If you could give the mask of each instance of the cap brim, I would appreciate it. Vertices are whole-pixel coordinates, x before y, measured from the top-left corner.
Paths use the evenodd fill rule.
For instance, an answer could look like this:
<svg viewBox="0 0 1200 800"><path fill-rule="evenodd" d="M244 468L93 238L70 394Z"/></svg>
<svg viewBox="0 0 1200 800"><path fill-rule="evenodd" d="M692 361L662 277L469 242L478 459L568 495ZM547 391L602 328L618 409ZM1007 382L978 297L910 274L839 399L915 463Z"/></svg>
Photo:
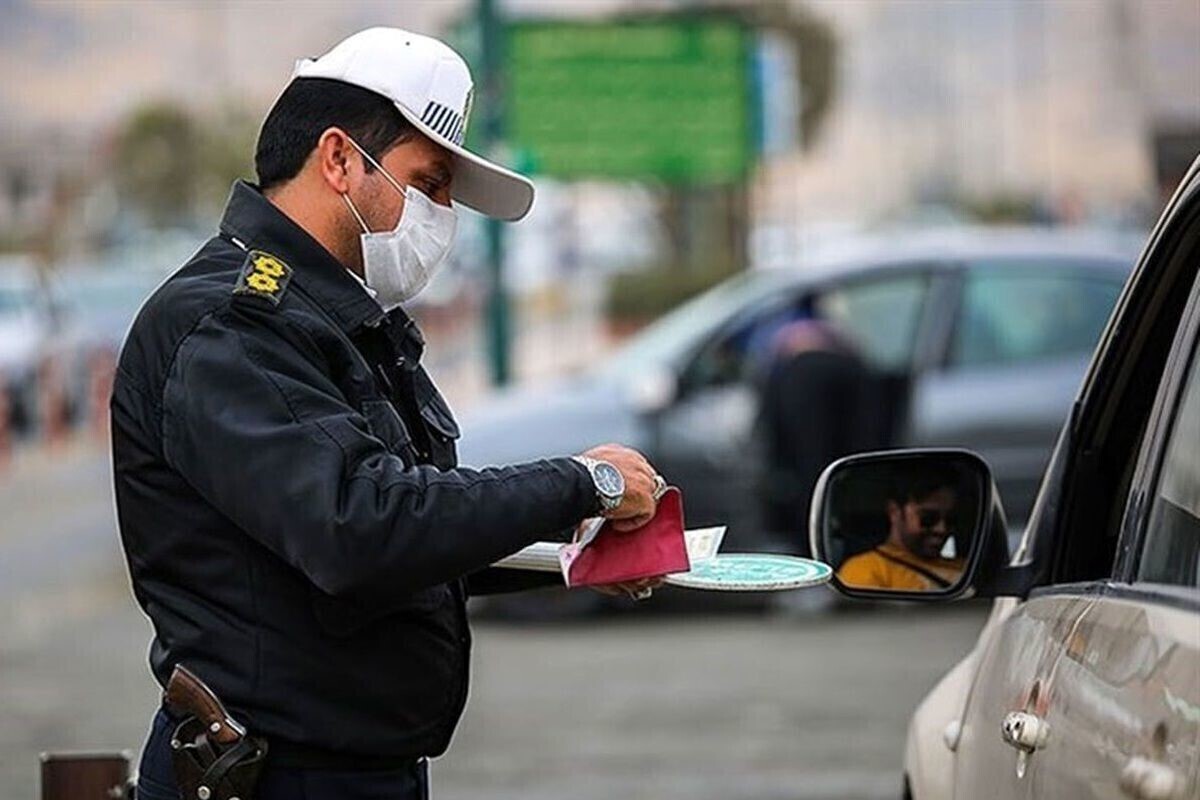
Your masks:
<svg viewBox="0 0 1200 800"><path fill-rule="evenodd" d="M532 206L535 192L533 184L528 178L498 165L454 143L429 127L401 104L395 103L403 116L426 136L455 155L456 165L451 195L454 200L487 216L508 221L515 221L524 217Z"/></svg>

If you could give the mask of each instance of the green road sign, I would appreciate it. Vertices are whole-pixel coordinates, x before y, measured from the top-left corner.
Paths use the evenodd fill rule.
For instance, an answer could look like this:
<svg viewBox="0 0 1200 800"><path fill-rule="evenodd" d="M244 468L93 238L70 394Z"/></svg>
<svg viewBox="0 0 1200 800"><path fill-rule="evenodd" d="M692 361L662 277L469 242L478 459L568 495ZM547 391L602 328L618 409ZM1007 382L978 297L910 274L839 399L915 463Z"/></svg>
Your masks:
<svg viewBox="0 0 1200 800"><path fill-rule="evenodd" d="M674 183L723 183L743 178L751 166L754 150L754 115L750 62L753 41L750 32L736 20L708 17L599 22L518 21L507 24L506 140L515 149L516 162L529 171L559 178L659 179Z"/></svg>

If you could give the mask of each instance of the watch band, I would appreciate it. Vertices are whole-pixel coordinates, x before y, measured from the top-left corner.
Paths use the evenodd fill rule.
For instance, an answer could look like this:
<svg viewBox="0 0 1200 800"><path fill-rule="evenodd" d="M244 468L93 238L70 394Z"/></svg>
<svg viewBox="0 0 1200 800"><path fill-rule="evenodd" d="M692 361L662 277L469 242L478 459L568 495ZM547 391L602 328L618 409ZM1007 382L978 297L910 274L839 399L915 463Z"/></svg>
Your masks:
<svg viewBox="0 0 1200 800"><path fill-rule="evenodd" d="M598 466L604 464L615 470L615 466L608 462L586 456L578 455L570 457L587 469L593 483L593 487L597 498L603 511L610 511L620 506L623 499L623 494L614 496L606 494L600 490L595 473Z"/></svg>

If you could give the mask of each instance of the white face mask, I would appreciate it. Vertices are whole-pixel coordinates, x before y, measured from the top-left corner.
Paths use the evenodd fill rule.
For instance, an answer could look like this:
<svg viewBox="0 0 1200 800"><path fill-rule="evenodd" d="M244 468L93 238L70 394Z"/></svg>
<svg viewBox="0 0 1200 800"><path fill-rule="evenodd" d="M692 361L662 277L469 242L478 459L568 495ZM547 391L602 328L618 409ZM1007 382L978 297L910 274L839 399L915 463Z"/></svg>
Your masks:
<svg viewBox="0 0 1200 800"><path fill-rule="evenodd" d="M347 194L341 195L365 233L360 235L366 284L376 293L376 299L385 311L390 311L418 294L426 287L452 247L456 229L457 216L453 209L436 203L413 186L403 187L355 142L350 142L405 198L402 214L394 231L371 232Z"/></svg>

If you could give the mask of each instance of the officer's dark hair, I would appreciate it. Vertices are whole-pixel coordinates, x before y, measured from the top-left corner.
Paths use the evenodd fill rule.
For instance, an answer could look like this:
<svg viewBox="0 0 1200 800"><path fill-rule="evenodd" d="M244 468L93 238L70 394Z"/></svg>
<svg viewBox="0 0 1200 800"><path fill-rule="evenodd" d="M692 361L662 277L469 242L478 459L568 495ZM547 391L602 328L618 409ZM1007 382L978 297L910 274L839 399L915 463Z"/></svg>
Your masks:
<svg viewBox="0 0 1200 800"><path fill-rule="evenodd" d="M255 166L260 189L267 190L289 181L298 174L324 131L330 127L341 128L378 161L393 146L413 138L418 130L404 118L390 100L372 91L340 81L322 78L297 78L289 84L269 112L260 131L255 154ZM365 167L369 173L373 168L368 161Z"/></svg>

